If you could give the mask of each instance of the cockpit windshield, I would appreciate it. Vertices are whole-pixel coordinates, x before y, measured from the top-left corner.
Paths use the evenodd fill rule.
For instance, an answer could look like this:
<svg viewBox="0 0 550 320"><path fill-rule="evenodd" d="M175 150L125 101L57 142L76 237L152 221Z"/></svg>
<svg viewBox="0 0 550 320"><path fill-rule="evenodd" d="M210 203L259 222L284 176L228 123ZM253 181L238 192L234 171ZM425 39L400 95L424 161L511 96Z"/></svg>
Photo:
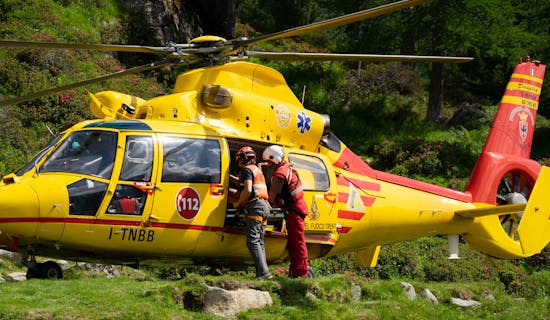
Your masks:
<svg viewBox="0 0 550 320"><path fill-rule="evenodd" d="M62 142L59 146L47 159L39 168L39 173L48 172L65 172L83 174L95 176L106 179L110 178L115 158L117 142L117 133L109 131L97 130L75 131Z"/></svg>
<svg viewBox="0 0 550 320"><path fill-rule="evenodd" d="M64 133L63 133L59 135L53 140L43 149L36 154L25 166L19 169L16 173L17 176L21 176L23 175L32 169L35 168L37 164L42 158L64 135Z"/></svg>

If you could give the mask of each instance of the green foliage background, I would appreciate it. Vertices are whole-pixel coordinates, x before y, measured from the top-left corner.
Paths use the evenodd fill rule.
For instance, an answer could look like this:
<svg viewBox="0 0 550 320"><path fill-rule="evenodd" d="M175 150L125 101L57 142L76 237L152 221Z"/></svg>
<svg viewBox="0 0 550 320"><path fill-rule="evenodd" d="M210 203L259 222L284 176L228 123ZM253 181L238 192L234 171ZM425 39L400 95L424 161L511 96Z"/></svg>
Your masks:
<svg viewBox="0 0 550 320"><path fill-rule="evenodd" d="M305 88L304 106L331 116L333 131L375 168L459 189L463 188L481 149L505 86L518 58L527 55L547 63L550 56L550 1L447 0L438 1L352 25L301 37L260 44L265 50L354 53L445 55L474 56L475 62L458 65L445 65L445 87L444 122L426 124L430 65L394 63L319 63L259 61L280 71L300 99ZM519 261L491 261L462 246L463 258L460 262L447 260L445 239L434 238L383 246L378 267L366 269L357 268L352 255L346 254L311 262L321 277L347 273L369 280L408 278L417 281L488 281L501 284L504 292L513 296L537 299L544 310L550 294L548 268L550 264L548 248L543 254ZM116 0L0 0L0 39L30 40L87 43L137 44L130 39L149 39L148 27ZM0 176L13 171L27 162L57 134L78 121L89 118L87 91L115 90L148 99L169 92L175 75L159 71L135 75L57 94L0 109ZM0 49L0 98L10 98L124 69L148 61L142 56L129 58L110 53L82 51L30 49ZM238 10L240 36L270 33L380 5L388 1L332 0L243 0ZM334 301L340 301L341 279L327 280L323 284L283 283L280 290L295 290L306 307L296 309L296 302L289 308L274 309L262 314L266 318L278 317L282 314L298 318L323 312L336 316L341 307L334 309ZM546 81L541 98L532 153L533 158L543 163L549 163L550 149L547 138L550 131L550 81ZM146 287L137 293L140 300L130 305L154 308L155 301L162 301L162 310L144 311L144 318L161 314L178 314L182 311L166 304L167 291L173 294L177 290L139 282ZM397 306L379 307L372 313L365 313L364 306L353 305L346 315L363 314L365 319L416 316L419 309L429 312L427 307L401 301ZM382 301L398 289L392 288L377 289L388 284L370 282L361 285L364 297ZM158 277L175 279L188 274L185 270L172 267L153 271ZM325 295L331 303L304 300L301 288L312 288ZM463 317L493 317L504 314L502 308L490 304L482 310L485 316L468 311ZM0 319L3 315L29 318L25 310L11 308L12 302L6 301L0 309ZM66 315L62 302L74 295L56 297L59 306L34 316ZM135 310L108 311L103 317L115 318L135 314ZM24 293L13 298L20 300L30 292L42 292L39 284L31 282ZM124 280L113 285L112 295L118 294L121 286L129 285ZM439 311L442 319L459 314ZM442 30L442 41L435 43L431 40ZM82 292L80 283L76 282L74 291ZM75 313L85 316L90 312L84 309ZM284 305L291 296L286 296L278 303ZM386 310L401 308L399 315ZM142 299L152 297L152 306ZM444 295L449 295L446 289L437 289ZM16 287L6 286L7 290L17 291ZM42 310L28 302L31 309ZM70 290L74 284L62 284ZM255 318L252 313L244 318ZM520 305L516 314L522 314Z"/></svg>
<svg viewBox="0 0 550 320"><path fill-rule="evenodd" d="M471 56L476 59L468 64L445 64L444 101L444 120L438 123L426 123L427 104L431 64L375 63L299 63L263 62L281 71L298 97L305 91L304 106L331 115L333 131L357 153L363 156L375 168L458 189L463 188L483 145L496 109L512 71L520 58L528 55L543 62L550 54L550 34L545 14L550 13L550 4L537 1L449 0L435 1L412 8L343 27L264 45L266 49L277 51L439 55ZM267 33L385 4L389 1L341 1L285 0L282 8L295 8L291 14L278 8L280 1L266 0L245 0L241 6L240 19L259 33ZM550 154L550 147L544 140L549 131L547 117L550 113L550 92L547 80L542 93L532 155L534 159L546 163Z"/></svg>
<svg viewBox="0 0 550 320"><path fill-rule="evenodd" d="M0 131L0 176L13 171L29 160L57 134L81 120L92 118L88 105L87 91L94 92L111 89L147 98L171 92L166 83L158 80L159 73L151 73L145 74L133 75L82 88L60 92L43 98L0 109L0 118L3 122ZM33 0L28 1L2 0L0 4L0 39L82 43L124 43L129 27L129 12L123 8L119 2L114 0L88 1L55 1ZM0 97L8 98L26 95L35 92L121 70L127 69L113 54L80 50L49 50L28 48L30 49L0 49Z"/></svg>
<svg viewBox="0 0 550 320"><path fill-rule="evenodd" d="M474 62L457 65L445 65L444 120L439 123L426 123L430 64L325 62L321 63L301 62L259 61L280 70L297 96L304 99L305 107L331 115L333 131L357 153L363 156L375 168L459 189L463 187L482 147L499 100L513 68L519 57L526 55L543 60L550 54L550 37L546 22L550 13L550 4L537 1L449 0L436 1L350 25L298 37L259 44L265 50L287 51L431 55L436 54L474 56ZM150 28L117 0L88 1L2 0L0 4L0 38L7 39L91 43L135 44L150 39ZM163 70L135 75L60 93L1 109L0 118L5 124L0 129L0 175L8 173L23 165L55 135L81 119L90 118L87 93L110 89L139 96L146 99L169 92L175 76ZM0 54L0 97L10 98L124 69L148 61L149 57L79 50L1 49ZM238 6L239 35L255 35L269 33L389 3L385 1L283 0L242 0ZM532 157L545 163L550 156L550 148L544 138L550 130L545 115L550 114L550 90L543 89ZM432 40L436 37L442 38L436 43Z"/></svg>

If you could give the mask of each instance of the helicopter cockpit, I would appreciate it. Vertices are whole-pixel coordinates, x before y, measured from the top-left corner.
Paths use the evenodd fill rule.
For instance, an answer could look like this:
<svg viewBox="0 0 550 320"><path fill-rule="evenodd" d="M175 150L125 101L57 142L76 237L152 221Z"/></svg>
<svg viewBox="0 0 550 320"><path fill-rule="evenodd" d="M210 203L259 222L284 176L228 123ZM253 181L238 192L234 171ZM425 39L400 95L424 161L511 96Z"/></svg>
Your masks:
<svg viewBox="0 0 550 320"><path fill-rule="evenodd" d="M176 193L183 186L209 191L212 186L219 186L222 182L222 150L220 140L176 133L157 133L141 121L124 121L117 120L91 123L73 131L61 134L26 166L17 172L17 177L21 178L34 169L33 177L57 184L63 184L68 194L69 207L68 214L79 216L130 215L140 216L151 211L152 194L154 189L163 190L158 195Z"/></svg>
<svg viewBox="0 0 550 320"><path fill-rule="evenodd" d="M117 135L115 132L105 131L76 131L63 141L59 147L53 152L39 168L38 171L42 173L47 172L62 172L93 175L105 179L109 179L111 175L115 158Z"/></svg>

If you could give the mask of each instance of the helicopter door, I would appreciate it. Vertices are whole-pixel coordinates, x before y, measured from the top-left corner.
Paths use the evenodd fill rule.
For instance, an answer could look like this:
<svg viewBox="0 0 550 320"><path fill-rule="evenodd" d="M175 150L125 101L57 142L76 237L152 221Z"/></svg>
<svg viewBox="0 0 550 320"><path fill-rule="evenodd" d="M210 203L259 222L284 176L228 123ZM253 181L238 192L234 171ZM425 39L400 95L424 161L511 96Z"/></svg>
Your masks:
<svg viewBox="0 0 550 320"><path fill-rule="evenodd" d="M157 173L151 222L163 223L164 228L162 235L163 247L167 254L192 254L198 241L214 250L219 237L215 229L223 227L225 214L224 191L221 172L222 158L222 148L226 147L217 138L192 137L180 135L159 135L162 169ZM201 256L209 254L201 250Z"/></svg>
<svg viewBox="0 0 550 320"><path fill-rule="evenodd" d="M335 176L330 165L326 165L327 161L322 155L300 151L300 153L293 152L289 152L288 159L297 172L302 184L304 191L304 198L308 207L308 215L305 220L306 243L314 243L334 245L337 239L337 214L335 207L337 200L336 185Z"/></svg>
<svg viewBox="0 0 550 320"><path fill-rule="evenodd" d="M152 186L151 180L152 178L154 158L154 145L152 136L134 135L128 135L126 138L122 165L117 183L115 189L111 192L112 196L106 210L106 214L110 214L125 215L131 217L139 217L139 220L150 211L150 205L146 207L149 193L147 185Z"/></svg>
<svg viewBox="0 0 550 320"><path fill-rule="evenodd" d="M43 161L36 170L40 182L34 186L38 193L46 196L40 198L40 218L49 223L40 223L36 237L51 241L63 241L76 244L87 244L90 236L99 230L95 226L96 214L101 211L102 204L107 195L107 191L114 167L118 136L116 132L105 130L91 130L85 129L71 132Z"/></svg>
<svg viewBox="0 0 550 320"><path fill-rule="evenodd" d="M104 223L98 224L97 228L103 227L106 237L104 247L113 246L113 250L122 249L127 252L144 250L146 244L152 244L154 239L154 232L143 227L143 221L148 217L152 207L152 181L155 171L155 155L159 153L155 148L153 135L131 134L121 134L119 149L123 149L121 166L116 165L106 198L98 216Z"/></svg>

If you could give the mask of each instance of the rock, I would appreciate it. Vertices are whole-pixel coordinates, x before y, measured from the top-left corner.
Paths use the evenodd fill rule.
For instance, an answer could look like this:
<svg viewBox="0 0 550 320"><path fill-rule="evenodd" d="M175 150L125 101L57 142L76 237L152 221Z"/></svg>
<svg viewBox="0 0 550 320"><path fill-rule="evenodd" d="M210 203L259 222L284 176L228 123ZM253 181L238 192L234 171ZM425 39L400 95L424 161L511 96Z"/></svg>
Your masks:
<svg viewBox="0 0 550 320"><path fill-rule="evenodd" d="M5 277L8 278L5 280L12 282L17 282L26 281L26 272L14 272L9 274Z"/></svg>
<svg viewBox="0 0 550 320"><path fill-rule="evenodd" d="M114 265L107 265L91 263L78 263L77 265L80 269L97 272L102 272L109 278L115 277L119 277L120 275L119 271L118 271Z"/></svg>
<svg viewBox="0 0 550 320"><path fill-rule="evenodd" d="M186 43L193 38L201 35L210 34L220 36L229 39L235 37L236 32L235 30L237 13L237 9L241 1L232 0L172 1L140 0L122 0L135 21L146 24L149 32L145 35L151 38L147 44L152 45L165 45L171 42L182 43ZM144 34L133 34L131 29L128 36L132 41L134 37L143 38Z"/></svg>
<svg viewBox="0 0 550 320"><path fill-rule="evenodd" d="M68 268L70 265L68 261L64 260L58 260L57 262L60 266L62 268Z"/></svg>
<svg viewBox="0 0 550 320"><path fill-rule="evenodd" d="M451 302L456 305L463 307L473 307L480 306L481 304L481 303L475 300L467 300L459 298L453 298L455 297L451 298Z"/></svg>
<svg viewBox="0 0 550 320"><path fill-rule="evenodd" d="M490 293L489 293L485 295L485 298L490 301L494 301L492 302L496 301L495 296Z"/></svg>
<svg viewBox="0 0 550 320"><path fill-rule="evenodd" d="M403 292L407 297L410 300L415 300L416 298L416 293L414 287L409 283L405 282L401 282L401 286L404 287L404 291Z"/></svg>
<svg viewBox="0 0 550 320"><path fill-rule="evenodd" d="M361 300L362 294L362 290L360 286L356 285L352 285L350 289L351 290L352 298L354 301L358 301Z"/></svg>
<svg viewBox="0 0 550 320"><path fill-rule="evenodd" d="M429 289L425 288L427 289L422 290L420 294L423 297L431 303L435 305L437 305L439 304L438 300Z"/></svg>
<svg viewBox="0 0 550 320"><path fill-rule="evenodd" d="M319 299L319 297L318 299L316 295L309 291L307 291L305 295L306 298L310 301L318 301Z"/></svg>
<svg viewBox="0 0 550 320"><path fill-rule="evenodd" d="M0 257L6 258L12 261L19 262L21 258L19 253L9 251L0 249Z"/></svg>
<svg viewBox="0 0 550 320"><path fill-rule="evenodd" d="M229 291L221 288L213 287L208 287L204 297L204 305L203 310L204 312L218 316L230 318L236 317L240 313L255 308L261 308L274 303L268 292L251 289L241 289Z"/></svg>

